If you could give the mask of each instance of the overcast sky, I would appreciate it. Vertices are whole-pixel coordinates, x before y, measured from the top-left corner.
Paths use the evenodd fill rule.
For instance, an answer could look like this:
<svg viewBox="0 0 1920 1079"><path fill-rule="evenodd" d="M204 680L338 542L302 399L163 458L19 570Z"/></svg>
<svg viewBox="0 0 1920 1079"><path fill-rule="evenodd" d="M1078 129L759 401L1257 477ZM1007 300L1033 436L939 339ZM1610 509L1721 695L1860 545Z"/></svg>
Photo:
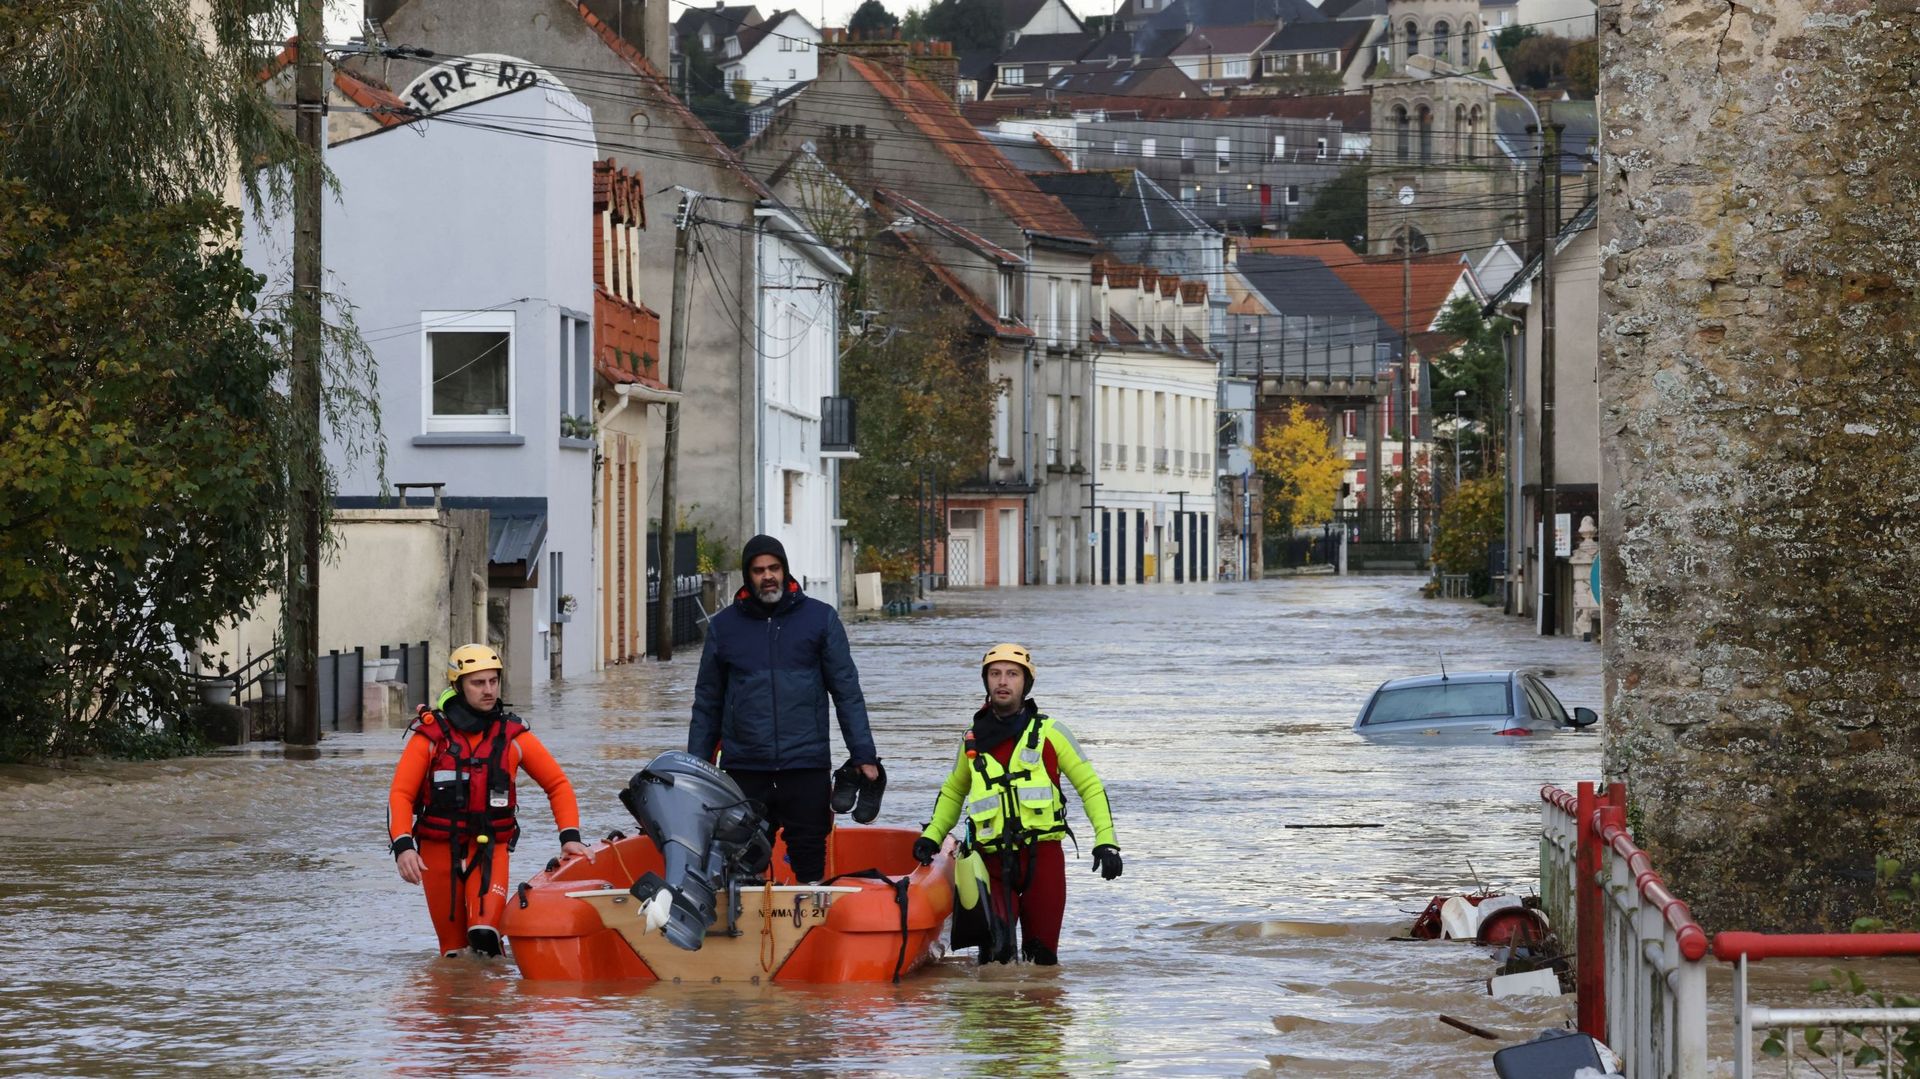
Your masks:
<svg viewBox="0 0 1920 1079"><path fill-rule="evenodd" d="M803 16L817 25L842 26L863 0L797 0L798 9ZM334 41L344 41L359 34L362 6L359 0L328 0L328 19L329 37ZM1104 5L1098 0L1068 0L1069 7L1084 18L1088 13L1103 14L1116 5ZM775 0L765 3L753 0L764 16L784 8L796 0ZM908 0L883 0L884 5L897 16L904 15L911 5ZM666 0L671 6L670 16L676 18L687 9L679 0ZM917 6L926 6L926 0L916 0ZM731 4L744 0L729 0Z"/></svg>

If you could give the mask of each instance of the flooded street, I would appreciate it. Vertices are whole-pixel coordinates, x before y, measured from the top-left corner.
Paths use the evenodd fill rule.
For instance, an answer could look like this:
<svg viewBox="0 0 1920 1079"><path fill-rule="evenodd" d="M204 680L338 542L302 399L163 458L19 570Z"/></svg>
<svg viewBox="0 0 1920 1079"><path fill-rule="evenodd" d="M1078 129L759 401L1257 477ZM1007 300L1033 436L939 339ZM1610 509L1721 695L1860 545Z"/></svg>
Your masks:
<svg viewBox="0 0 1920 1079"><path fill-rule="evenodd" d="M922 824L979 693L978 656L1001 639L1029 644L1040 669L1036 700L1072 728L1107 783L1127 868L1121 880L1104 883L1069 849L1069 903L1059 969L973 967L969 952L896 986L699 990L665 985L621 994L521 983L512 964L437 960L419 891L400 882L384 846L384 796L402 738L397 731L329 737L317 762L289 762L272 753L0 778L0 889L11 929L0 973L0 1071L53 1074L523 1074L1079 1075L1083 1074L1473 1076L1490 1074L1489 1044L1436 1023L1441 1012L1513 1035L1560 1023L1572 998L1510 1006L1484 994L1492 963L1474 946L1394 942L1431 895L1490 885L1531 890L1537 874L1538 785L1598 776L1598 734L1505 740L1496 746L1370 745L1348 730L1365 695L1384 678L1449 669L1538 665L1566 704L1600 707L1600 650L1590 643L1532 636L1531 625L1467 603L1422 600L1412 577L942 595L936 614L850 626L880 751L891 772L882 823ZM574 779L589 835L634 827L614 794L653 753L683 746L697 652L668 664L615 669L516 704ZM526 879L557 851L543 798L523 782L525 830L513 878ZM1379 824L1375 829L1286 829L1287 824Z"/></svg>

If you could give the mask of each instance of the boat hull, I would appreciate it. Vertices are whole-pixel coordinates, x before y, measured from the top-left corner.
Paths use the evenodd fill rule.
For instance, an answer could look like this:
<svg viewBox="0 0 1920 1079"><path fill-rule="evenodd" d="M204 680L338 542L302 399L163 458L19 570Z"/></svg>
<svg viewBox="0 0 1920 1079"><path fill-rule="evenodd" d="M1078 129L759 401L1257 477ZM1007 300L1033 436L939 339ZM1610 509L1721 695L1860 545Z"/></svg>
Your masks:
<svg viewBox="0 0 1920 1079"><path fill-rule="evenodd" d="M782 845L775 844L773 891L755 885L741 890L741 912L732 937L717 923L699 951L683 951L641 928L639 906L625 891L642 875L662 870L653 842L640 835L615 838L532 878L510 897L502 928L523 977L535 981L669 981L686 983L885 982L912 972L938 955L953 901L952 862L943 851L930 866L919 866L910 855L917 832L904 828L854 826L834 830L828 842L828 876L875 869L891 880L847 876L824 887L796 885L787 866ZM895 884L905 878L905 933Z"/></svg>

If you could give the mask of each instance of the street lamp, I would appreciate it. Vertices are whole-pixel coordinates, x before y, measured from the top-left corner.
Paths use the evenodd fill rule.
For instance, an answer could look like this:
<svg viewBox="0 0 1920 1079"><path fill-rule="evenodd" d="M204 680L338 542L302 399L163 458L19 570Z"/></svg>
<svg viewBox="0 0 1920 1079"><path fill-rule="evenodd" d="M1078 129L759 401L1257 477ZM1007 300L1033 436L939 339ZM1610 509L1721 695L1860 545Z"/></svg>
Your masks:
<svg viewBox="0 0 1920 1079"><path fill-rule="evenodd" d="M1454 432L1454 455L1455 489L1456 493L1461 483L1461 445L1462 441L1461 412L1462 401L1468 391L1458 388L1454 393L1456 412L1456 420Z"/></svg>

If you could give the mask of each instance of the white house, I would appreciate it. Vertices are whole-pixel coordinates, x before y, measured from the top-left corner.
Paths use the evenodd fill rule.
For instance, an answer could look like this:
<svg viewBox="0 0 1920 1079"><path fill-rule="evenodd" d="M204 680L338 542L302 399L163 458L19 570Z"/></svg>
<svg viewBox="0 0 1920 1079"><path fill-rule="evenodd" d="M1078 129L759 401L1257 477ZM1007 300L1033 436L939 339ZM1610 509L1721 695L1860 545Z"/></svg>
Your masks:
<svg viewBox="0 0 1920 1079"><path fill-rule="evenodd" d="M760 312L757 320L761 394L757 402L760 476L755 502L759 509L758 531L783 541L791 573L812 596L836 606L840 598L840 541L842 525L837 499L839 462L858 457L852 448L852 417L848 399L837 396L839 290L851 268L783 208L756 209Z"/></svg>
<svg viewBox="0 0 1920 1079"><path fill-rule="evenodd" d="M596 662L595 441L583 425L593 390L594 232L588 227L597 151L591 138L541 142L519 136L525 130L558 127L582 131L592 114L551 76L504 94L436 110L419 123L379 129L329 147L326 161L339 183L339 197L324 200L328 289L353 312L374 363L388 482L441 484L440 494L462 507L490 510L489 601L505 628L509 683L521 695L550 677L587 672ZM382 627L382 604L372 601L321 627L322 647L376 646L400 640ZM326 449L344 499L390 495L369 460L352 461L332 429ZM247 261L272 279L286 266L292 231L283 219L261 226L249 219ZM370 564L359 571L375 583L399 568ZM385 595L405 595L398 581L388 581Z"/></svg>
<svg viewBox="0 0 1920 1079"><path fill-rule="evenodd" d="M777 11L758 25L743 28L726 39L721 61L723 72L730 86L746 85L749 103L760 102L797 84L811 81L818 75L818 48L821 38L820 31L796 10Z"/></svg>
<svg viewBox="0 0 1920 1079"><path fill-rule="evenodd" d="M1114 585L1211 579L1214 562L1215 460L1218 363L1205 341L1210 319L1206 283L1160 274L1150 268L1100 263L1093 273L1095 329L1099 351L1095 367L1095 439L1099 445L1094 530L1087 540L1092 548L1093 583Z"/></svg>

